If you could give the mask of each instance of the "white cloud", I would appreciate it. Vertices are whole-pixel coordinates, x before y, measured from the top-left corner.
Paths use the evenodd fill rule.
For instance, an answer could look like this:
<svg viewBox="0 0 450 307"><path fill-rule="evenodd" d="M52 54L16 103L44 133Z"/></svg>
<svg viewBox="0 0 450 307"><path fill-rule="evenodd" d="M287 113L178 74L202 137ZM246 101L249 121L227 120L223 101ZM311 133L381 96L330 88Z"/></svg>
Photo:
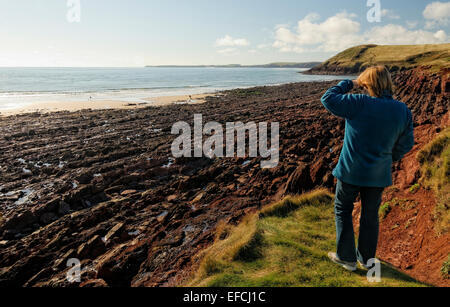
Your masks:
<svg viewBox="0 0 450 307"><path fill-rule="evenodd" d="M217 39L215 45L215 46L220 47L236 47L249 46L250 44L248 40L244 38L235 39L229 35L225 35L225 37Z"/></svg>
<svg viewBox="0 0 450 307"><path fill-rule="evenodd" d="M343 49L349 45L353 45L358 38L357 34L360 30L360 24L351 19L355 17L346 13L340 13L329 18L321 23L316 21L320 18L318 14L310 14L298 22L297 28L295 32L285 27L278 28L275 33L276 40L272 47L277 48L284 52L301 52L305 51L305 47L310 47L316 45L320 45L322 50L327 51L334 51Z"/></svg>
<svg viewBox="0 0 450 307"><path fill-rule="evenodd" d="M372 43L377 44L411 44L442 43L447 42L449 38L445 32L441 30L436 32L421 30L410 30L400 25L390 24L383 26L376 26L364 32L361 32L361 26L359 22L355 20L355 15L343 12L331 17L322 22L317 14L310 14L300 21L295 29L285 26L280 26L275 29L275 41L272 46L282 52L292 52L301 53L307 51L338 52L356 45Z"/></svg>
<svg viewBox="0 0 450 307"><path fill-rule="evenodd" d="M437 31L434 35L435 38L441 41L445 41L449 39L449 38L446 33L446 32L442 30L438 30L440 31Z"/></svg>
<svg viewBox="0 0 450 307"><path fill-rule="evenodd" d="M270 47L270 44L259 44L257 47L257 49L265 49Z"/></svg>
<svg viewBox="0 0 450 307"><path fill-rule="evenodd" d="M383 9L381 12L381 16L384 17L389 18L387 19L392 19L396 20L400 19L400 16L396 14L393 10L387 9Z"/></svg>
<svg viewBox="0 0 450 307"><path fill-rule="evenodd" d="M420 44L443 43L448 39L448 37L445 32L441 30L434 33L429 31L421 30L409 30L404 27L400 25L389 24L385 26L379 27L375 27L370 30L364 34L364 38L365 42L369 43L380 44L390 44L394 45L405 44Z"/></svg>
<svg viewBox="0 0 450 307"><path fill-rule="evenodd" d="M446 25L450 24L450 2L434 2L428 5L427 5L422 15L427 19L426 28L431 29L436 27L440 25L446 26Z"/></svg>
<svg viewBox="0 0 450 307"><path fill-rule="evenodd" d="M236 48L226 48L224 49L223 49L216 51L220 54L229 56L233 55L237 55L238 53Z"/></svg>
<svg viewBox="0 0 450 307"><path fill-rule="evenodd" d="M409 29L413 29L417 27L419 24L419 22L417 21L406 21L406 24Z"/></svg>

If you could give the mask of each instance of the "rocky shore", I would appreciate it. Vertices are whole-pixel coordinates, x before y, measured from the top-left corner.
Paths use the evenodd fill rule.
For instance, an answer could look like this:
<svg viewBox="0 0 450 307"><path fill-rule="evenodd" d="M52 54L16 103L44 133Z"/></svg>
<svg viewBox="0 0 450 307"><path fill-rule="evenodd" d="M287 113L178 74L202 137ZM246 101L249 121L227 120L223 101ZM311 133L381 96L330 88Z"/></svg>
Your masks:
<svg viewBox="0 0 450 307"><path fill-rule="evenodd" d="M329 114L319 102L324 91L337 82L315 82L227 91L223 95L206 97L206 103L194 105L173 105L132 110L117 110L66 112L21 115L1 118L0 123L0 248L0 286L172 286L182 284L195 267L193 256L213 242L217 222L237 223L246 213L279 199L285 194L300 193L321 186L332 189L335 181L330 172L337 163L346 122ZM170 146L176 136L171 135L171 126L178 121L185 121L193 125L194 114L203 114L204 121L231 122L280 122L280 163L276 169L260 169L260 159L244 159L171 158ZM439 129L448 111L450 89L448 75L428 75L417 69L396 74L395 79L398 89L398 97L410 106L414 113L416 126L431 125ZM81 283L70 284L66 278L66 261L71 258L81 259Z"/></svg>

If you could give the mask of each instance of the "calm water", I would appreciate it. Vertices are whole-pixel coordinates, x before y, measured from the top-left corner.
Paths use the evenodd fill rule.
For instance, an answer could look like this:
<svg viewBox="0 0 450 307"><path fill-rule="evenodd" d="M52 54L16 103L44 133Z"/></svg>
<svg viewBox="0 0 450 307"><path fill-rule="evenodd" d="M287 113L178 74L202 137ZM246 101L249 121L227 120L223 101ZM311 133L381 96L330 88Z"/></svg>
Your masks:
<svg viewBox="0 0 450 307"><path fill-rule="evenodd" d="M187 94L210 93L226 89L241 88L264 85L270 85L297 82L317 81L342 79L342 76L313 76L300 74L301 69L251 68L0 68L0 109L7 109L35 102L106 100L115 100L139 102L144 98Z"/></svg>

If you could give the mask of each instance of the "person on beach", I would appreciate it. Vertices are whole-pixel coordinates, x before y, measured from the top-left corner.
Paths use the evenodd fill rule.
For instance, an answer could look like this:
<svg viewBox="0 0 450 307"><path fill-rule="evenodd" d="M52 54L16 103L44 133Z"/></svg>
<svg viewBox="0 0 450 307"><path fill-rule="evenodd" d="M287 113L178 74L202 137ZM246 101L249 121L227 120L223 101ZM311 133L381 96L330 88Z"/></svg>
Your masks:
<svg viewBox="0 0 450 307"><path fill-rule="evenodd" d="M414 146L414 134L412 113L405 104L393 99L393 85L390 73L385 66L377 66L366 69L355 81L345 80L328 90L321 99L322 103L328 111L337 116L346 119L346 127L344 143L339 162L332 174L338 179L336 190L335 205L335 211L337 238L337 252L328 254L329 258L335 263L350 271L356 271L358 262L364 269L370 269L370 265L376 256L379 233L379 210L384 189L392 184L392 164L402 159ZM362 204L359 236L357 248L355 242L352 216L355 202L359 193ZM346 94L354 88L362 88L370 95L358 94Z"/></svg>

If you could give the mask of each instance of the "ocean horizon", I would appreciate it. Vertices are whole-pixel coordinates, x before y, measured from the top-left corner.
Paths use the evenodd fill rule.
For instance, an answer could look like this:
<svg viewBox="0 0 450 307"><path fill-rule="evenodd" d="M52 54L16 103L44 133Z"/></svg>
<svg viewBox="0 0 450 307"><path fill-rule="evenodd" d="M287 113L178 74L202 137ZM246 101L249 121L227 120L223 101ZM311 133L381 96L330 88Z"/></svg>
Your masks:
<svg viewBox="0 0 450 307"><path fill-rule="evenodd" d="M346 78L345 76L321 75L308 75L300 73L309 69L292 68L226 67L153 67L131 68L46 68L0 68L0 110L5 110L23 107L36 102L101 101L112 100L128 102L148 102L147 98L166 96L189 95L209 93L238 88L247 88L256 86L275 85L298 82L328 81Z"/></svg>

